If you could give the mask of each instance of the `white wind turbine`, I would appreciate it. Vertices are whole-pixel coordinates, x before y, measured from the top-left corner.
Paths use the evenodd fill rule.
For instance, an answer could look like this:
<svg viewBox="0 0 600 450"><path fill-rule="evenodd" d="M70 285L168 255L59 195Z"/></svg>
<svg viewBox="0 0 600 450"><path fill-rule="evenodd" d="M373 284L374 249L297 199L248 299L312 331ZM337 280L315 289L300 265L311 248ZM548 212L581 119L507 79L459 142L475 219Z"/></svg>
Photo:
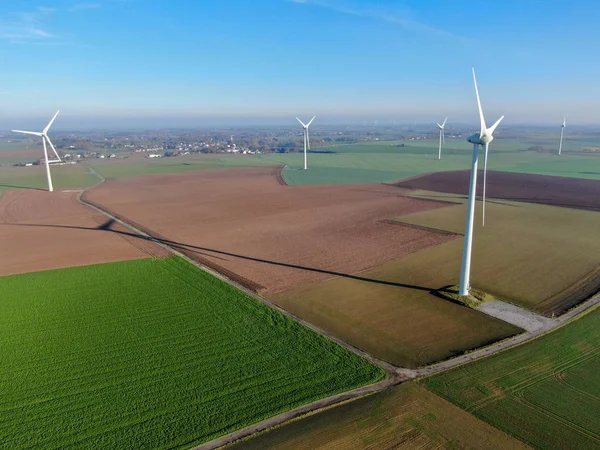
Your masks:
<svg viewBox="0 0 600 450"><path fill-rule="evenodd" d="M479 149L480 145L484 147L484 167L483 216L485 221L485 189L488 151L489 143L494 139L493 134L495 130L504 117L503 115L494 125L487 129L481 105L474 68L472 70L480 118L480 132L469 137L467 141L474 145L470 183L469 197L463 255L460 284L459 295L468 295L470 287L470 272L475 205L477 178L477 172Z"/></svg>
<svg viewBox="0 0 600 450"><path fill-rule="evenodd" d="M52 143L47 134L54 121L58 115L60 111L57 111L47 126L43 130L42 132L36 132L17 130L11 130L14 132L24 134L32 135L42 137L43 147L44 151L44 155L46 167L46 172L48 184L48 191L52 193L53 188L50 170L50 163L57 162L61 162L61 159ZM56 160L49 160L46 142L48 143L53 151L57 158Z"/></svg>
<svg viewBox="0 0 600 450"><path fill-rule="evenodd" d="M445 145L445 141L444 130L447 119L447 117L446 117L442 124L437 123L438 128L439 126L440 132L439 147L438 156L438 160L441 160L442 144L443 142Z"/></svg>
<svg viewBox="0 0 600 450"><path fill-rule="evenodd" d="M562 124L561 127L561 132L559 148L558 155L561 155L562 151L562 147L563 141L564 132L566 125L566 118L565 116Z"/></svg>
<svg viewBox="0 0 600 450"><path fill-rule="evenodd" d="M310 146L308 129L312 122L315 118L317 116L315 116L306 124L304 124L300 119L296 117L296 118L303 128L304 140L304 170L307 170L307 148L310 149Z"/></svg>

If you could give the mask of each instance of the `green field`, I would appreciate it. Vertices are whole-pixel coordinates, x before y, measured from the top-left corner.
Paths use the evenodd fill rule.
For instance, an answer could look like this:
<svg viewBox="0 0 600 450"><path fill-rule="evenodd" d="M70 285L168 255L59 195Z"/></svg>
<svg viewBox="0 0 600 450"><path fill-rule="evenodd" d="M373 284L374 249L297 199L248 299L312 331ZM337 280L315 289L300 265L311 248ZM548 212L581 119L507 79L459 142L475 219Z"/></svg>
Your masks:
<svg viewBox="0 0 600 450"><path fill-rule="evenodd" d="M375 141L325 147L322 150L337 152L333 154L309 153L309 171L300 170L303 166L303 153L250 155L189 155L171 158L149 159L137 155L122 159L95 159L85 162L106 178L114 178L132 176L179 173L221 168L269 165L288 165L283 177L290 184L330 184L387 182L407 178L428 172L469 169L471 159L471 146L462 139L447 139L441 162L437 160L437 140ZM527 151L532 146L541 145L549 148L556 144L552 135L526 137L522 139L496 139L491 147L490 170L496 170L593 179L600 179L600 154L588 155L575 153L585 147L600 147L600 139L593 137L579 137L566 139L564 144L565 154L560 157L556 154ZM10 143L0 141L0 161L11 164L19 160L2 160L2 149L12 150L26 142Z"/></svg>
<svg viewBox="0 0 600 450"><path fill-rule="evenodd" d="M423 385L483 420L537 448L546 449L568 448L579 449L597 449L600 444L600 402L600 349L597 344L600 337L600 308L595 308L592 312L554 332L531 342L479 361L424 380Z"/></svg>
<svg viewBox="0 0 600 450"><path fill-rule="evenodd" d="M221 155L202 154L198 155L188 155L177 157L150 159L138 156L125 159L95 159L87 162L94 170L106 178L118 178L131 176L182 173L205 170L270 165L278 165L276 161L264 159L254 155Z"/></svg>
<svg viewBox="0 0 600 450"><path fill-rule="evenodd" d="M428 172L469 169L471 159L471 148L465 141L457 139L447 141L442 161L437 161L437 144L434 140L418 141L382 141L325 147L338 153L332 154L309 153L309 171L301 170L303 166L303 153L251 155L189 155L172 158L148 159L137 156L125 159L109 160L93 160L88 163L99 173L108 178L158 174L178 173L220 168L268 165L288 165L287 169L283 172L285 180L290 184L333 184L387 182L407 178ZM490 170L501 170L582 178L600 179L600 155L565 154L561 157L556 155L526 151L536 140L497 139L493 145L490 161ZM406 147L398 147L403 142ZM595 166L599 169L591 170Z"/></svg>
<svg viewBox="0 0 600 450"><path fill-rule="evenodd" d="M598 288L600 241L597 234L600 227L600 213L528 203L493 200L489 199L486 206L486 227L481 226L481 203L477 202L473 252L472 283L474 287L511 302L547 315L558 314L595 293ZM466 200L461 196L420 191L412 195L419 197L447 200L461 204L397 217L397 221L460 233L464 233L466 210ZM440 283L458 284L458 259L462 253L463 239L436 247L431 256ZM418 256L409 255L406 262L426 271L425 263L417 264ZM433 282L428 279L419 279L421 283Z"/></svg>
<svg viewBox="0 0 600 450"><path fill-rule="evenodd" d="M308 171L301 170L303 162L301 154L274 155L263 155L263 159L270 158L287 164L290 168L283 172L285 180L290 184L319 184L389 182L431 172L453 170L466 170L470 168L472 147L462 140L449 140L444 148L442 161L437 161L437 141L429 139L422 141L388 141L365 144L356 144L332 147L336 154L308 154ZM534 144L526 140L496 139L490 147L489 169L514 172L561 176L579 178L600 179L600 155L565 154L561 156L547 153L539 153L525 150ZM403 142L406 147L396 147Z"/></svg>
<svg viewBox="0 0 600 450"><path fill-rule="evenodd" d="M14 189L47 189L47 182L45 168L44 166L34 166L30 167L4 167L0 168L0 194L3 190ZM72 188L82 188L92 186L99 181L97 177L89 172L88 168L81 164L73 165L51 165L51 172L54 189Z"/></svg>
<svg viewBox="0 0 600 450"><path fill-rule="evenodd" d="M179 258L151 259L41 272L0 278L0 367L0 412L0 447L7 448L187 448L307 402L378 380L384 376L383 371L325 338L303 327Z"/></svg>
<svg viewBox="0 0 600 450"><path fill-rule="evenodd" d="M474 448L499 449L522 449L529 448L517 440L476 418L418 385L411 382L299 419L232 445L228 449L244 450L273 448L282 449L303 449L310 450L318 448L345 449L425 449L446 448L451 449Z"/></svg>

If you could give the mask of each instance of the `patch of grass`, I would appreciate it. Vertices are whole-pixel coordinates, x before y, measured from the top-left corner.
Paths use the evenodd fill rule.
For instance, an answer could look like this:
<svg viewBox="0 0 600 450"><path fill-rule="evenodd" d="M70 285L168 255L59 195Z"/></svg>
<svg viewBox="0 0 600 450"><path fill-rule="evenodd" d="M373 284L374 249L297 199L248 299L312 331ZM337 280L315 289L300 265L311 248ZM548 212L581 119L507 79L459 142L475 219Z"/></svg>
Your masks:
<svg viewBox="0 0 600 450"><path fill-rule="evenodd" d="M0 355L0 408L2 415L0 426L0 446L8 448L188 448L302 404L381 379L385 373L361 358L271 309L179 258L151 259L74 268L0 278L0 341L2 348Z"/></svg>
<svg viewBox="0 0 600 450"><path fill-rule="evenodd" d="M387 391L382 392L305 417L227 447L235 450L275 448L282 449L329 449L400 448L414 449L433 448L457 448L516 449L527 448L524 444L467 413L413 382L403 384Z"/></svg>
<svg viewBox="0 0 600 450"><path fill-rule="evenodd" d="M485 421L535 447L547 449L566 448L590 449L597 448L600 434L600 382L597 375L600 368L600 351L597 344L600 334L600 308L595 308L592 312L552 333L526 344L490 357L426 379L421 382L429 389Z"/></svg>
<svg viewBox="0 0 600 450"><path fill-rule="evenodd" d="M393 283L383 284L343 278L338 278L298 287L273 295L273 300L288 310L381 359L402 367L416 368L453 357L473 349L490 344L522 332L519 328L479 312L438 297L430 292L437 286L451 284L460 272L460 242L455 240L437 246L428 248L361 273L361 277ZM451 258L449 267L454 267L456 271L439 270L435 256L439 247L446 247Z"/></svg>
<svg viewBox="0 0 600 450"><path fill-rule="evenodd" d="M47 189L47 180L44 166L34 166L30 167L8 167L0 168L0 191L12 189ZM98 178L90 173L86 167L80 164L73 165L51 165L51 172L53 184L55 189L71 188L82 188L91 186L98 182Z"/></svg>
<svg viewBox="0 0 600 450"><path fill-rule="evenodd" d="M488 200L486 207L486 226L481 225L481 203L477 203L473 248L472 271L472 285L477 289L488 293L494 296L547 315L558 314L587 298L598 289L597 272L599 268L600 241L598 234L599 214L595 212L500 200ZM464 196L420 191L413 193L415 197L441 200L446 199L461 203L460 205L420 212L395 218L399 222L459 233L464 233L466 210L466 200ZM452 285L459 281L460 268L455 261L462 256L463 239L458 239L456 247L440 246L433 250L431 257L435 264L435 271ZM587 279L591 282L582 284L581 280ZM426 266L420 266L420 270L427 270ZM404 278L396 276L394 280Z"/></svg>
<svg viewBox="0 0 600 450"><path fill-rule="evenodd" d="M476 289L471 288L469 291L469 295L465 296L459 295L459 285L455 285L436 290L434 294L446 299L473 309L476 309L480 304L496 300L496 298L492 295Z"/></svg>

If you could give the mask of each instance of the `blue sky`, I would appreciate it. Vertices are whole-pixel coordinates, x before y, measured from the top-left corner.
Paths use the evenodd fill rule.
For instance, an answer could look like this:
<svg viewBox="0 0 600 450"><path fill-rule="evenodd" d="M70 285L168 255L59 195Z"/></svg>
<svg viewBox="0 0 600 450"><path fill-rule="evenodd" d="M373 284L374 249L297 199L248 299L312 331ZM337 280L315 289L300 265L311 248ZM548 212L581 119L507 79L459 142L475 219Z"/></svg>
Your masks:
<svg viewBox="0 0 600 450"><path fill-rule="evenodd" d="M299 114L354 119L441 120L446 115L458 121L477 121L470 67L475 66L488 122L505 113L507 123L532 122L560 122L564 113L574 122L600 122L600 62L598 58L600 2L576 0L570 2L522 0L485 1L235 0L192 1L98 0L20 0L0 3L0 127L9 119L49 117L60 106L63 118L95 120L105 118L206 118L256 117L262 120Z"/></svg>

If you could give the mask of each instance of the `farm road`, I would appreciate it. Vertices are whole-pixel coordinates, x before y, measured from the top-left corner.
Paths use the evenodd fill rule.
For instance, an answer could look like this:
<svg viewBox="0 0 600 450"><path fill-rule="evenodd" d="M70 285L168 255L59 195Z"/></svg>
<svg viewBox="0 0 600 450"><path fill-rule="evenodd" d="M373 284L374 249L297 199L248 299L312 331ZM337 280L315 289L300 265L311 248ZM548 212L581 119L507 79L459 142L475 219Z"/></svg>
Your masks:
<svg viewBox="0 0 600 450"><path fill-rule="evenodd" d="M83 191L76 199L81 203L104 215L109 219L124 226L141 239L150 240L172 253L185 259L196 266L229 283L256 299L343 346L349 350L362 356L386 370L388 377L380 382L328 397L283 413L203 444L194 449L212 449L221 447L259 432L284 423L294 418L390 388L402 382L438 373L472 361L477 360L521 344L553 330L600 303L600 293L558 318L549 319L502 302L490 302L489 306L481 311L523 327L527 332L458 357L419 369L410 369L397 367L373 357L365 352L288 312L243 286L215 271L192 260L170 245L143 232L127 222L116 217L107 211L82 199ZM100 184L105 180L101 179Z"/></svg>

